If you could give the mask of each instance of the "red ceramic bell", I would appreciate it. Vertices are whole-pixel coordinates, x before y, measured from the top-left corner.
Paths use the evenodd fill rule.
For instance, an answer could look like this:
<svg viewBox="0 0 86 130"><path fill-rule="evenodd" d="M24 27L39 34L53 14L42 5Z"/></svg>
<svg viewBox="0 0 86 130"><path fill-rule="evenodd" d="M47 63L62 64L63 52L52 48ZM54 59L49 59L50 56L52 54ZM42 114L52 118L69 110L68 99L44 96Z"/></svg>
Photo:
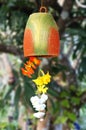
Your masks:
<svg viewBox="0 0 86 130"><path fill-rule="evenodd" d="M58 28L56 23L51 14L46 12L37 12L39 13L35 13L31 14L29 18L28 19L25 30L24 35L24 55L25 57L32 56L58 56L60 51L60 42Z"/></svg>

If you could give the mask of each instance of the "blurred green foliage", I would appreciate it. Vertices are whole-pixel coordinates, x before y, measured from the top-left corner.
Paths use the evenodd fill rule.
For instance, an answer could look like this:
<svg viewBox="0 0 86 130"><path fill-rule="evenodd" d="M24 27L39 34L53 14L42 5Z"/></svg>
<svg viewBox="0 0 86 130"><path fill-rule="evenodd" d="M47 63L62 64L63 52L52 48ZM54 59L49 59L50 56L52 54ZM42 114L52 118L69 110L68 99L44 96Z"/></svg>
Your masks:
<svg viewBox="0 0 86 130"><path fill-rule="evenodd" d="M50 103L52 107L48 109L48 110L53 118L54 119L53 123L56 124L68 122L69 124L75 122L79 116L79 112L82 107L85 103L83 98L83 94L86 95L86 41L86 10L81 8L78 8L74 2L73 5L69 19L68 23L66 26L64 33L61 37L61 58L52 58L50 61L50 72L52 76L52 81L49 85L49 92L48 90ZM0 0L0 45L2 44L7 45L5 46L11 45L15 46L22 50L24 29L29 15L33 12L37 12L39 10L36 1L24 0ZM0 128L1 130L5 130L7 129L3 129L8 126L7 119L5 124L2 119L4 119L5 120L10 107L10 98L11 100L10 94L14 89L15 91L14 104L15 111L14 118L17 120L19 113L19 102L23 102L22 103L27 110L31 105L30 101L30 97L35 94L35 89L33 84L30 79L26 77L21 74L21 65L22 67L24 62L19 59L19 57L15 56L9 55L9 58L12 64L13 70L13 72L15 76L15 83L11 85L7 85L3 86L3 88L0 92ZM59 18L61 11L57 10L54 9L55 4L54 6L49 6L49 12L51 12L55 18L59 19ZM13 130L16 128L17 124L13 123L14 124L9 125L10 129ZM64 58L65 56L68 62L65 64L64 60L66 59ZM33 78L37 76L37 72L36 71L36 75L33 76ZM72 80L70 79L73 79L77 82L71 81ZM76 63L76 67L74 69L74 67ZM59 8L62 10L62 7ZM76 79L73 77L76 76ZM83 107L86 108L86 106ZM59 78L60 80L57 79Z"/></svg>

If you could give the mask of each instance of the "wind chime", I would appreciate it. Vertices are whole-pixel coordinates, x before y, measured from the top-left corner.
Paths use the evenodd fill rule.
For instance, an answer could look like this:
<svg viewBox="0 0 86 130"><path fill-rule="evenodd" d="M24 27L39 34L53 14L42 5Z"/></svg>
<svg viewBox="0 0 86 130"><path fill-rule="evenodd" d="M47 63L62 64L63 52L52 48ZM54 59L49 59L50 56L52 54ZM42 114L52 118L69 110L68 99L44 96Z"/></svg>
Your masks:
<svg viewBox="0 0 86 130"><path fill-rule="evenodd" d="M58 27L53 17L49 12L48 14L47 8L42 4L40 8L40 11L36 13L31 14L28 19L25 30L24 35L24 42L23 46L24 52L24 57L28 57L30 59L24 64L24 68L22 68L22 73L30 78L31 78L34 73L36 69L40 64L41 63L40 59L37 58L42 57L54 57L59 55L60 49L60 41L59 36ZM48 98L48 95L46 94L48 89L49 88L45 86L50 82L51 78L51 74L50 76L49 71L46 75L41 69L39 74L40 74L37 78L32 80L35 84L37 89L36 94L36 96L32 96L30 100L32 104L34 109L35 109L36 113L34 113L34 117L42 119L45 115L46 109L46 102Z"/></svg>

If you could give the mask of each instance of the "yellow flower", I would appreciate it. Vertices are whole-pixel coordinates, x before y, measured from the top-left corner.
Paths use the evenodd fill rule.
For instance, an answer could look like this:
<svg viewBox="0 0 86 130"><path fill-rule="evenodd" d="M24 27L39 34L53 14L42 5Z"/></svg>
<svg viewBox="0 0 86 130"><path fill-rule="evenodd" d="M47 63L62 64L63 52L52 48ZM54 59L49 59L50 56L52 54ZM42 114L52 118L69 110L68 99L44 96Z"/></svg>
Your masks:
<svg viewBox="0 0 86 130"><path fill-rule="evenodd" d="M46 86L42 91L43 93L47 93L48 88Z"/></svg>
<svg viewBox="0 0 86 130"><path fill-rule="evenodd" d="M41 85L43 86L37 86L37 93L41 93L39 94L43 93L46 93L48 89L48 88L44 86L46 85Z"/></svg>
<svg viewBox="0 0 86 130"><path fill-rule="evenodd" d="M50 82L51 76L50 77L49 73L48 73L44 75L43 78L43 82L44 84L48 84Z"/></svg>
<svg viewBox="0 0 86 130"><path fill-rule="evenodd" d="M38 85L41 86L44 84L43 81L42 77L38 77L38 78L32 81L35 83L38 87Z"/></svg>
<svg viewBox="0 0 86 130"><path fill-rule="evenodd" d="M40 76L36 79L32 81L38 86L46 85L50 82L51 76L50 77L49 73L46 74L42 76Z"/></svg>
<svg viewBox="0 0 86 130"><path fill-rule="evenodd" d="M47 92L48 88L45 86L50 82L51 78L51 77L49 73L45 74L44 73L43 71L39 71L42 72L43 75L42 76L38 76L38 78L33 80L33 81L37 86L37 92L38 94L45 93Z"/></svg>

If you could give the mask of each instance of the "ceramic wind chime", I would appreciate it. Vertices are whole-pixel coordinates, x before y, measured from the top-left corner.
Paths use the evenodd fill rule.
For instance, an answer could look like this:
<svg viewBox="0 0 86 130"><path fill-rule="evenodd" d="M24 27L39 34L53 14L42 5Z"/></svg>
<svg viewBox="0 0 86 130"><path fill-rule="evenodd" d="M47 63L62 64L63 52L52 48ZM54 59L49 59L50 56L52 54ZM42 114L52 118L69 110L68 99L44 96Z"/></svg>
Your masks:
<svg viewBox="0 0 86 130"><path fill-rule="evenodd" d="M26 26L24 34L24 42L23 46L24 52L24 57L29 57L29 60L23 65L25 65L23 69L22 67L22 73L30 78L31 78L34 73L36 68L40 65L41 62L39 58L38 60L38 57L52 57L57 56L59 55L60 47L60 41L59 36L58 27L53 17L49 12L48 14L46 7L41 7L40 10L40 12L34 13L29 16ZM34 109L35 109L36 113L34 113L34 116L37 118L43 119L44 115L45 117L46 107L46 102L48 98L47 92L48 88L47 86L48 84L51 80L51 76L48 71L46 74L41 70L40 70L38 78L31 80L35 83L37 91L35 96L32 96L30 100L32 104Z"/></svg>

